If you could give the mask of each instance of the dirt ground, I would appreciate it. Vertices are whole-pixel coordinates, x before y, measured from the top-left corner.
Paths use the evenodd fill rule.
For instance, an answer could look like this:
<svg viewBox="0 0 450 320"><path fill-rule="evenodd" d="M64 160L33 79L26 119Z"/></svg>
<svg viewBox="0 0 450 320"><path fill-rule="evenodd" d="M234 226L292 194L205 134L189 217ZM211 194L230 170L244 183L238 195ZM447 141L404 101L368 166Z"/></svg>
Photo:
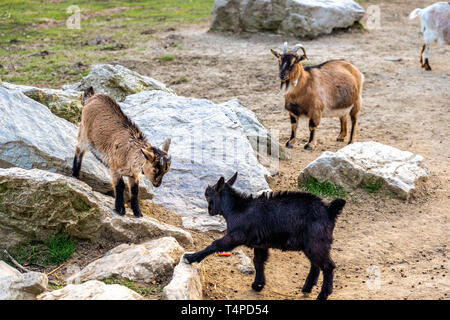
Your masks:
<svg viewBox="0 0 450 320"><path fill-rule="evenodd" d="M418 57L422 43L418 19L411 21L407 17L414 8L434 3L432 1L390 1L385 3L377 1L363 4L379 4L381 12L381 29L363 31L353 30L311 40L300 40L306 48L310 61L318 63L335 58L344 58L352 62L364 73L363 108L360 115L358 141L375 141L423 155L432 175L424 190L414 198L407 202L384 195L371 196L363 192L352 196L335 229L332 256L336 264L334 292L329 299L450 299L450 216L449 171L450 147L449 134L450 112L450 47L434 45L430 51L430 61L433 71L427 72L420 68ZM277 76L278 67L275 59L269 52L270 48L280 49L286 39L290 45L300 42L298 39L268 34L237 35L208 33L206 25L181 28L160 34L158 40L147 43L148 62L134 61L119 62L166 83L176 83L181 76L188 81L172 85L178 95L204 98L221 102L237 97L253 110L268 128L280 130L280 141L286 141L290 133L289 115L285 110ZM235 255L228 258L211 256L204 260L205 278L205 299L314 299L319 292L322 276L310 295L302 295L301 289L309 269L308 259L303 254L273 250L266 266L267 285L261 293L250 290L254 275L243 275L235 268L239 260ZM299 143L290 152L292 160L280 161L280 172L270 187L275 190L296 190L299 171L326 150L335 151L345 145L335 141L339 131L339 119L324 119L319 127L317 148L313 151L305 151L302 147L306 142L308 132L306 119L298 128ZM199 250L222 234L216 233L201 234L193 232L196 242L193 249ZM175 60L170 63L153 63L150 58L165 53L174 54ZM385 57L400 57L400 62L385 61ZM243 248L251 259L254 255L249 249ZM175 41L180 44L174 50L170 43Z"/></svg>
<svg viewBox="0 0 450 320"><path fill-rule="evenodd" d="M311 40L303 40L272 34L246 34L238 35L208 33L208 24L177 27L154 34L155 38L143 44L145 58L112 61L169 84L179 95L209 99L218 103L237 97L255 112L267 128L280 130L280 140L284 143L290 135L289 115L284 109L283 95L279 92L278 65L268 49L273 48L280 50L285 40L291 46L301 41L311 62L320 63L329 59L344 58L356 65L364 74L363 107L359 117L358 141L375 141L423 155L433 176L420 193L407 202L382 194L372 196L363 192L351 195L343 213L339 218L335 229L332 256L336 264L334 292L329 299L450 299L450 176L449 172L450 154L449 127L450 116L450 47L434 45L430 51L430 63L433 71L427 72L420 68L419 57L422 40L418 19L410 21L407 16L413 9L431 4L435 1L398 0L386 2L374 1L364 2L363 6L378 4L381 11L381 25L379 29L362 31L355 29ZM237 270L238 256L225 257L211 256L204 260L205 280L204 294L206 299L315 299L320 289L322 276L310 295L302 295L301 288L309 270L309 262L303 254L273 250L266 265L266 288L258 294L250 288L254 275L244 275ZM304 151L303 146L308 139L307 119L300 123L297 143L294 149L289 150L292 159L280 162L280 171L270 185L273 190L296 190L298 173L324 151L335 151L346 145L335 141L339 131L339 119L324 119L319 127L317 148L313 151ZM223 234L216 232L201 233L192 231L196 244L187 250L199 250ZM153 215L165 222L180 225L180 218L154 209ZM175 57L174 61L164 62L153 59L168 53ZM400 57L401 61L386 61L385 57ZM246 248L242 248L251 259L254 254ZM128 57L134 48L128 48Z"/></svg>

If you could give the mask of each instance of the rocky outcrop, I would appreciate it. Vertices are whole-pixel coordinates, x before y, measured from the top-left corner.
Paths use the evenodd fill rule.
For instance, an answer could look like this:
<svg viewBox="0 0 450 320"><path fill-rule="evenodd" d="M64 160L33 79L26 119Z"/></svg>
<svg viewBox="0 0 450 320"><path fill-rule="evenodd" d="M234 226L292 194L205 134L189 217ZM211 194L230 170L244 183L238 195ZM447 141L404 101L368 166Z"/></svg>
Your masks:
<svg viewBox="0 0 450 320"><path fill-rule="evenodd" d="M180 259L179 264L175 267L172 280L163 290L164 298L168 300L201 300L203 297L202 288L203 276L200 264L193 265L189 264Z"/></svg>
<svg viewBox="0 0 450 320"><path fill-rule="evenodd" d="M213 6L212 15L211 30L219 31L246 32L255 32L266 31L283 33L293 35L299 37L307 37L312 38L324 34L330 34L334 29L343 28L347 28L351 26L362 18L364 14L364 9L354 1L350 0L216 0Z"/></svg>
<svg viewBox="0 0 450 320"><path fill-rule="evenodd" d="M318 158L309 164L299 175L299 182L302 182L312 177L318 180L319 182L328 181L341 186L350 191L368 184L380 183L386 188L396 193L399 197L407 199L415 189L417 183L428 179L429 173L422 156L418 155L376 142L358 142L347 146L335 152L325 152Z"/></svg>
<svg viewBox="0 0 450 320"><path fill-rule="evenodd" d="M122 244L106 253L102 258L96 260L88 265L79 272L66 279L66 283L78 283L93 279L100 280L111 278L125 278L138 283L151 283L156 280L163 281L172 277L173 270L184 250L173 237L165 237L158 239L149 241L139 244Z"/></svg>
<svg viewBox="0 0 450 320"><path fill-rule="evenodd" d="M81 119L83 92L74 90L59 90L53 89L32 87L32 86L17 85L5 82L0 82L0 86L10 90L18 90L30 98L48 107L51 112L57 116L62 118L76 125Z"/></svg>
<svg viewBox="0 0 450 320"><path fill-rule="evenodd" d="M36 298L39 300L143 300L142 296L128 288L117 284L108 285L102 282L93 280L80 284L70 284L61 289L41 294Z"/></svg>
<svg viewBox="0 0 450 320"><path fill-rule="evenodd" d="M37 272L28 272L23 274L2 261L0 261L0 300L34 300L36 296L47 290L48 280L47 276L45 274Z"/></svg>
<svg viewBox="0 0 450 320"><path fill-rule="evenodd" d="M172 93L173 91L165 86L163 83L149 77L141 75L138 73L120 65L99 64L93 66L89 74L76 84L63 86L63 90L69 90L84 91L90 87L93 87L95 93L103 93L108 95L118 101L122 101L129 95L143 91L154 90L160 90Z"/></svg>
<svg viewBox="0 0 450 320"><path fill-rule="evenodd" d="M172 158L171 170L164 176L163 184L158 188L153 190L154 196L153 201L181 215L184 227L200 230L225 230L224 218L216 216L212 217L207 214L207 203L204 198L204 191L208 184L214 184L221 176L230 177L238 170L240 178L235 186L242 191L255 193L269 188L265 176L270 175L269 171L259 163L240 119L245 119L234 110L239 106L232 106L225 104L217 105L208 100L183 97L160 91L146 91L127 97L121 105L123 111L136 122L152 143L158 145L170 136L172 140L169 152Z"/></svg>
<svg viewBox="0 0 450 320"><path fill-rule="evenodd" d="M116 241L137 243L165 236L171 236L184 245L192 244L192 238L189 233L181 229L160 222L147 216L136 220L129 211L126 216L122 217L113 212L114 205L113 198L108 197L94 191L86 184L78 180L46 171L36 169L26 170L19 168L11 168L9 169L0 169L0 243L8 247L24 241L38 240L43 242L51 235L64 233L76 238L94 241Z"/></svg>

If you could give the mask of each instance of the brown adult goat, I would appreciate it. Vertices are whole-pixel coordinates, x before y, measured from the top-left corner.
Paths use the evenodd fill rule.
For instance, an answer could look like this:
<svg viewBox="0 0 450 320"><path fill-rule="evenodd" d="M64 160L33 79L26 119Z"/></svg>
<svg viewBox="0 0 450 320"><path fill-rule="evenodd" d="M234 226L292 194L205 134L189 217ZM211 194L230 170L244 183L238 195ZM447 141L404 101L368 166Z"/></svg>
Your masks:
<svg viewBox="0 0 450 320"><path fill-rule="evenodd" d="M292 50L288 51L286 42L284 42L283 54L271 49L272 54L279 59L279 75L281 82L281 88L285 87L285 108L290 112L291 128L291 137L286 143L286 147L291 148L295 141L299 117L309 117L310 138L304 149L313 149L316 143L316 137L315 132L320 122L322 117L339 117L341 125L341 131L336 141L343 141L347 134L347 115L350 114L352 125L349 144L355 140L356 135L358 115L361 108L362 99L361 94L364 77L355 66L344 60L331 60L318 65L308 66L303 67L301 61L307 59L305 48L300 44L295 45ZM304 54L297 54L298 49L302 50Z"/></svg>
<svg viewBox="0 0 450 320"><path fill-rule="evenodd" d="M150 180L155 187L160 187L164 175L169 169L171 160L167 153L170 145L170 139L165 140L161 149L152 146L140 130L122 111L117 103L107 95L101 94L95 94L87 100L82 110L81 124L79 128L76 148L72 171L74 177L79 178L82 160L87 148L104 164L109 168L115 193L115 210L120 215L125 215L124 196L125 184L122 176L128 176L131 194L131 207L136 218L142 216L139 206L138 198L139 180L141 172Z"/></svg>

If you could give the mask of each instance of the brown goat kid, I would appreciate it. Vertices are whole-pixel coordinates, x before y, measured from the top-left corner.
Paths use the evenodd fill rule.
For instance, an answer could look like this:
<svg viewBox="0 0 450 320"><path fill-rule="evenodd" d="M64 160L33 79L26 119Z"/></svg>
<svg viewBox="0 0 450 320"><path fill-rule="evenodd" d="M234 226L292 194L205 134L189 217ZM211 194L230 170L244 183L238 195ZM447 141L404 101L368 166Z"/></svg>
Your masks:
<svg viewBox="0 0 450 320"><path fill-rule="evenodd" d="M171 161L168 152L170 144L170 139L165 140L161 149L152 146L140 130L122 111L117 103L107 95L101 94L95 94L87 100L82 110L81 124L79 128L76 148L72 171L74 177L79 178L82 160L86 150L90 150L94 155L98 159L109 168L115 193L115 210L120 216L125 214L124 194L125 186L123 176L129 177L131 196L131 207L136 218L142 216L139 206L138 198L139 178L142 172L152 183L156 187L160 186L164 175L169 169Z"/></svg>
<svg viewBox="0 0 450 320"><path fill-rule="evenodd" d="M348 131L347 122L347 114L351 117L352 125L349 143L355 142L358 116L362 102L362 86L364 77L355 66L345 60L331 60L318 65L303 67L301 61L307 59L305 48L298 43L291 51L287 51L287 42L284 43L283 53L271 50L272 54L279 59L279 75L281 82L281 88L285 87L285 107L290 114L291 128L291 136L285 146L291 149L296 139L296 134L299 116L309 118L310 138L304 149L314 149L316 142L316 136L315 132L323 117L339 117L341 125L341 131L336 141L344 141ZM302 49L303 54L296 53L298 49Z"/></svg>

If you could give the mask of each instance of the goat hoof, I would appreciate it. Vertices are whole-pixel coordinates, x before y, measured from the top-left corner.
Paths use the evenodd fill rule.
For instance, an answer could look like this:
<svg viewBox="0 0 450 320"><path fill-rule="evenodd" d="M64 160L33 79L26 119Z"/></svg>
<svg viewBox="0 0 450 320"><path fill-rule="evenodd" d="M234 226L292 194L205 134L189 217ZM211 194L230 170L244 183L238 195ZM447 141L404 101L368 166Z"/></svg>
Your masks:
<svg viewBox="0 0 450 320"><path fill-rule="evenodd" d="M118 215L123 216L124 216L126 211L125 208L126 207L121 207L123 208L115 208L115 211Z"/></svg>
<svg viewBox="0 0 450 320"><path fill-rule="evenodd" d="M308 293L311 293L312 289L312 287L306 287L305 285L302 289L302 293L306 293L304 294Z"/></svg>
<svg viewBox="0 0 450 320"><path fill-rule="evenodd" d="M143 214L139 211L135 212L134 213L134 217L138 218L143 217Z"/></svg>
<svg viewBox="0 0 450 320"><path fill-rule="evenodd" d="M304 147L305 150L313 150L313 148L310 144L306 144Z"/></svg>
<svg viewBox="0 0 450 320"><path fill-rule="evenodd" d="M326 294L322 291L321 291L318 296L317 299L318 300L327 300L328 296L327 294Z"/></svg>
<svg viewBox="0 0 450 320"><path fill-rule="evenodd" d="M252 289L257 292L259 292L263 289L265 284L263 283L252 283Z"/></svg>
<svg viewBox="0 0 450 320"><path fill-rule="evenodd" d="M344 142L344 138L339 138L339 137L335 140L339 142Z"/></svg>
<svg viewBox="0 0 450 320"><path fill-rule="evenodd" d="M289 148L292 149L293 147L293 145L288 142L286 142L285 146L287 147L285 148Z"/></svg>
<svg viewBox="0 0 450 320"><path fill-rule="evenodd" d="M188 264L190 264L196 261L195 260L193 257L193 254L184 254L183 257L183 261Z"/></svg>

